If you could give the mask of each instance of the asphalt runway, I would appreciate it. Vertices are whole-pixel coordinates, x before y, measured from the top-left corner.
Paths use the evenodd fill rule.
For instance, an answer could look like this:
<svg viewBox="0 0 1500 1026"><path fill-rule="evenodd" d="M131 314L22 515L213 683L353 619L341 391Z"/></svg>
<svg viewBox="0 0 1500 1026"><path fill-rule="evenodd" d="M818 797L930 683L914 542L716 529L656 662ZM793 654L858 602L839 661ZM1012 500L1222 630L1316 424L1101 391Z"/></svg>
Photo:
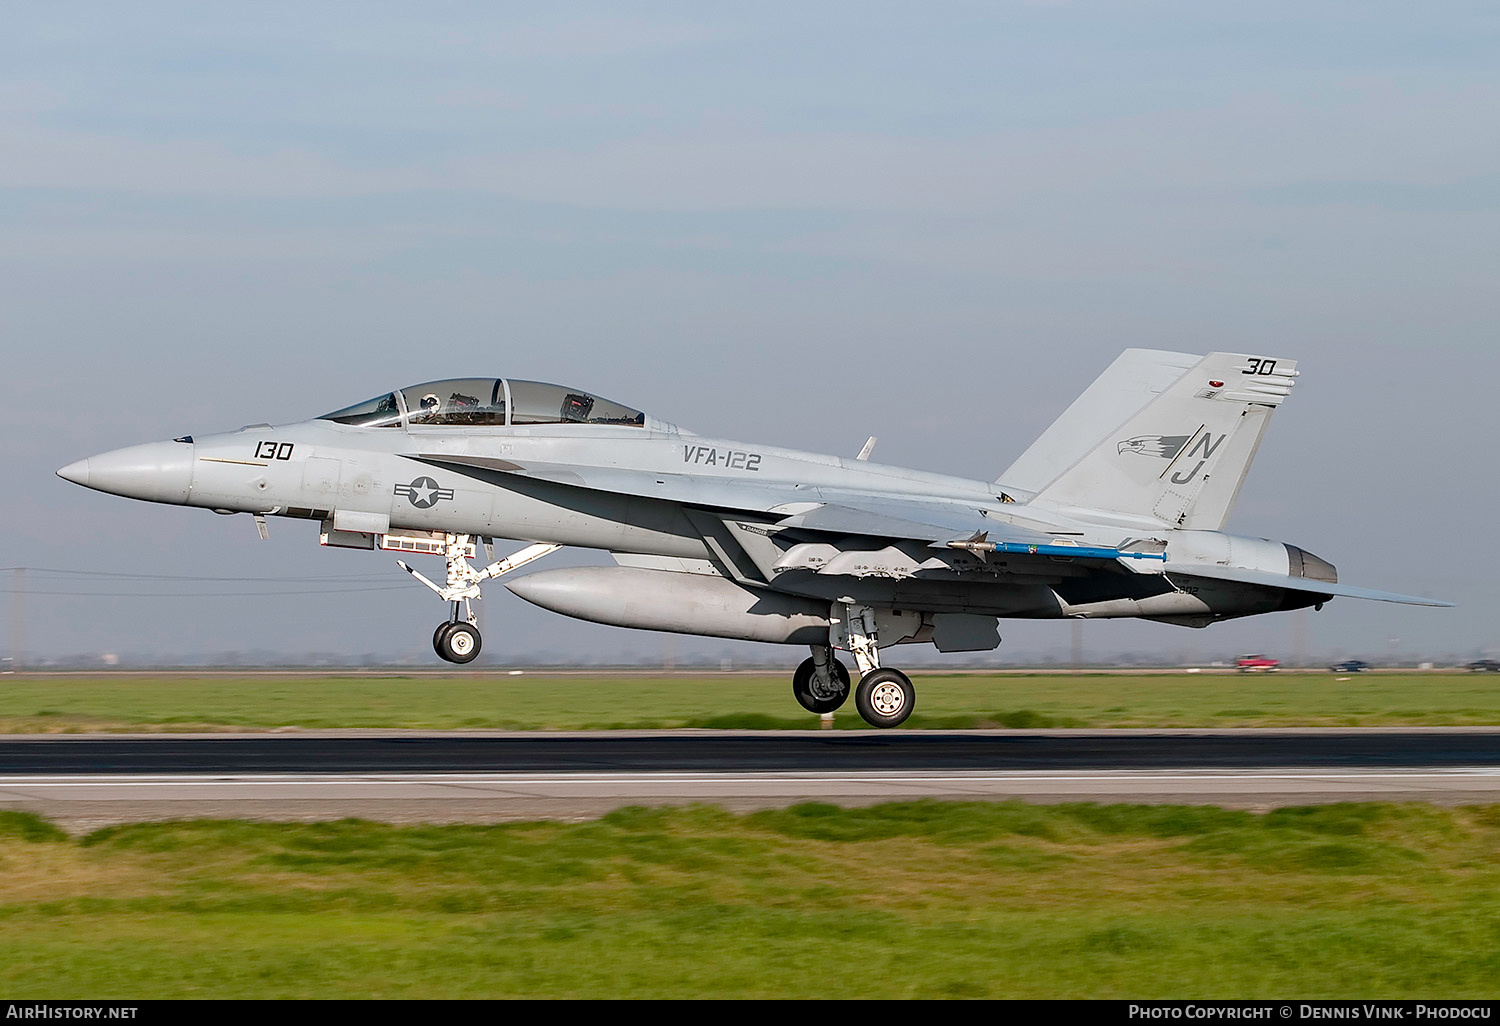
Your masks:
<svg viewBox="0 0 1500 1026"><path fill-rule="evenodd" d="M1205 768L1228 769L1444 767L1500 766L1500 728L1409 728L1401 729L1014 731L692 731L508 732L302 731L254 734L35 736L0 738L0 774L197 773L328 773L662 771L1070 770Z"/></svg>
<svg viewBox="0 0 1500 1026"><path fill-rule="evenodd" d="M390 821L491 821L593 817L624 805L712 802L738 811L815 800L849 805L918 798L985 800L1183 802L1258 808L1329 801L1410 800L1471 804L1500 802L1500 730L1492 728L1407 728L1197 731L743 732L677 731L546 734L520 733L296 732L265 734L10 737L0 741L0 807L36 811L76 830L116 822L213 816L303 820L353 816Z"/></svg>

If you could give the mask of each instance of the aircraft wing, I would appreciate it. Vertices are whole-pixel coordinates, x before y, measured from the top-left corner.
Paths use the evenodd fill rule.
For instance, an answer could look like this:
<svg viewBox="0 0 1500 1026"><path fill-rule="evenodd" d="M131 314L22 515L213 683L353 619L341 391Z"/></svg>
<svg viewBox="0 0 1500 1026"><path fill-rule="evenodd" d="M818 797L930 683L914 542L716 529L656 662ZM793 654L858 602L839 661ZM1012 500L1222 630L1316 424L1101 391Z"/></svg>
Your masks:
<svg viewBox="0 0 1500 1026"><path fill-rule="evenodd" d="M840 495L838 501L826 502L814 509L792 515L778 522L779 526L841 536L856 535L937 543L962 540L981 533L1017 543L1044 544L1054 541L1053 535L990 519L971 507L958 504L924 503L898 503L885 500L867 500L857 496Z"/></svg>
<svg viewBox="0 0 1500 1026"><path fill-rule="evenodd" d="M527 461L523 464L504 459L463 454L417 454L409 458L480 477L496 474L590 490L672 501L710 509L777 517L777 526L821 534L944 543L987 534L991 540L1041 545L1053 541L1055 535L988 518L976 506L953 501L896 500L784 482L750 482L611 467L597 467ZM801 511L789 514L781 511L794 505Z"/></svg>
<svg viewBox="0 0 1500 1026"><path fill-rule="evenodd" d="M1219 564L1167 563L1161 571L1169 576L1185 575L1273 587L1300 592L1422 606L1451 607L1453 603L1439 600L1369 589L1303 577L1294 577L1263 571L1224 566Z"/></svg>

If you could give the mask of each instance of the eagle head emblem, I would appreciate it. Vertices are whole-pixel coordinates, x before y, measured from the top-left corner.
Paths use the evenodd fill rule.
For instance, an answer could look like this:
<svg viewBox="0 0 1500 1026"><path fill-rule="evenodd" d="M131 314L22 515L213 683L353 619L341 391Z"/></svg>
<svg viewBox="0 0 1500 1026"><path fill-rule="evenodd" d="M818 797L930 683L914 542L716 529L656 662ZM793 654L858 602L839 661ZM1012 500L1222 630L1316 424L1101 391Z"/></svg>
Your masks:
<svg viewBox="0 0 1500 1026"><path fill-rule="evenodd" d="M1139 435L1119 442L1117 450L1119 454L1130 453L1167 459L1175 458L1189 440L1190 436Z"/></svg>

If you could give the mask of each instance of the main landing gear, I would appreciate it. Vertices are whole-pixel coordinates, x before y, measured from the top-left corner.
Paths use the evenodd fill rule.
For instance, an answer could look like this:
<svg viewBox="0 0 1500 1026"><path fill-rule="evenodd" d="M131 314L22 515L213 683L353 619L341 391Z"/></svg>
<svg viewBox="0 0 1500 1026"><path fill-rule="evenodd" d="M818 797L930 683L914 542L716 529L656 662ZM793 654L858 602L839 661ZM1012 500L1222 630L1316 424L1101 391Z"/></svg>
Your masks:
<svg viewBox="0 0 1500 1026"><path fill-rule="evenodd" d="M879 667L878 642L873 608L844 600L834 606L831 635L838 648L851 651L862 674L858 685L853 688L856 709L867 723L878 728L896 727L907 719L915 706L915 691L911 680L899 670ZM849 670L832 654L832 645L812 645L812 656L799 666L793 677L793 696L808 711L820 714L832 713L846 702L851 690Z"/></svg>
<svg viewBox="0 0 1500 1026"><path fill-rule="evenodd" d="M481 597L480 582L501 576L559 549L560 545L534 544L502 560L492 562L478 571L467 560L475 553L474 536L449 534L444 536L447 565L446 586L438 585L404 562L397 560L400 567L452 605L450 618L437 626L433 636L433 646L438 656L451 663L462 664L472 661L481 652L482 640L471 602ZM494 557L490 541L487 537L484 542L487 557Z"/></svg>
<svg viewBox="0 0 1500 1026"><path fill-rule="evenodd" d="M873 726L883 728L898 726L910 715L915 703L915 691L911 680L902 672L893 668L879 668L862 676L855 695L856 707L862 718Z"/></svg>
<svg viewBox="0 0 1500 1026"><path fill-rule="evenodd" d="M849 672L842 662L833 657L831 647L824 645L811 646L813 655L800 665L793 676L793 695L806 711L822 715L835 711L845 703L850 693L851 683Z"/></svg>

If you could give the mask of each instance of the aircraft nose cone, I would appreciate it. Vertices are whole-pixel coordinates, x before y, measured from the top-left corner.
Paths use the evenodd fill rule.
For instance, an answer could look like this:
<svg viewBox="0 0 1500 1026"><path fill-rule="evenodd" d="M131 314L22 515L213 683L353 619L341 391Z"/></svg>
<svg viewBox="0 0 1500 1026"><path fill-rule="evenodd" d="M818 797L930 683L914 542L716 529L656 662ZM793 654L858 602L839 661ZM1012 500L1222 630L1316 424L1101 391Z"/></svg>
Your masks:
<svg viewBox="0 0 1500 1026"><path fill-rule="evenodd" d="M56 471L57 476L72 483L78 484L86 487L89 486L89 462L87 458L69 464Z"/></svg>
<svg viewBox="0 0 1500 1026"><path fill-rule="evenodd" d="M186 503L191 489L195 448L192 443L174 442L155 442L109 451L68 465L57 471L58 476L86 487L131 498L168 503Z"/></svg>

